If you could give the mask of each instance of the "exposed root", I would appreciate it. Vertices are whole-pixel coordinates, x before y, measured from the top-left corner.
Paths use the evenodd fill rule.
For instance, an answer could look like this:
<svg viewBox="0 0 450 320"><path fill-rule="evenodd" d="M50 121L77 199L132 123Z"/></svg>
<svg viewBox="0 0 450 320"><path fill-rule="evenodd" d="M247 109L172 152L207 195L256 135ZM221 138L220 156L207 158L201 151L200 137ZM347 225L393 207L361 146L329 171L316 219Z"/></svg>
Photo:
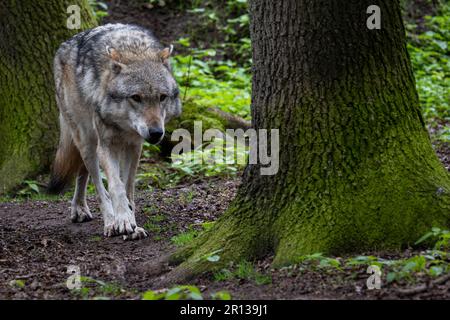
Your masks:
<svg viewBox="0 0 450 320"><path fill-rule="evenodd" d="M188 261L183 263L171 271L166 275L162 281L165 286L170 285L183 284L188 282L196 276L204 273L211 270L206 263L193 263Z"/></svg>
<svg viewBox="0 0 450 320"><path fill-rule="evenodd" d="M180 264L188 259L193 255L197 248L198 248L202 245L207 241L209 237L208 234L210 233L206 232L202 234L196 239L191 243L184 246L180 248L171 254L170 255L168 259L168 262L170 266L176 266Z"/></svg>
<svg viewBox="0 0 450 320"><path fill-rule="evenodd" d="M157 276L169 271L170 270L168 264L171 254L167 254L162 256L155 260L147 261L141 264L127 266L127 273L132 274L136 274L150 276Z"/></svg>
<svg viewBox="0 0 450 320"><path fill-rule="evenodd" d="M203 234L192 243L186 247L182 248L170 256L169 264L180 264L166 275L164 282L168 284L183 283L203 273L220 269L227 266L232 261L239 261L243 259L251 259L259 252L264 251L267 247L267 243L261 240L262 229L254 226L246 226L229 216L219 220L214 228Z"/></svg>
<svg viewBox="0 0 450 320"><path fill-rule="evenodd" d="M440 277L436 279L431 281L427 284L423 284L416 287L411 288L407 289L399 289L398 292L401 295L405 296L409 296L425 292L432 289L436 286L439 285L446 283L450 278L450 274L446 274L446 275Z"/></svg>

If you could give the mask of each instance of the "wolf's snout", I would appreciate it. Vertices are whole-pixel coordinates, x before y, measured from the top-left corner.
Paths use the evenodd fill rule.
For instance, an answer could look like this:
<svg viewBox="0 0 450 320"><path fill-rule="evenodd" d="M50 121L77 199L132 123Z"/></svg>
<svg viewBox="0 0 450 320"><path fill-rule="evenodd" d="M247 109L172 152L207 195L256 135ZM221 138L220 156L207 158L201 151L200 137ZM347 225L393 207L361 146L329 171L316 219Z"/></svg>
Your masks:
<svg viewBox="0 0 450 320"><path fill-rule="evenodd" d="M162 138L164 134L164 133L163 129L159 128L150 128L148 131L148 138L146 139L149 143L154 144L158 143Z"/></svg>

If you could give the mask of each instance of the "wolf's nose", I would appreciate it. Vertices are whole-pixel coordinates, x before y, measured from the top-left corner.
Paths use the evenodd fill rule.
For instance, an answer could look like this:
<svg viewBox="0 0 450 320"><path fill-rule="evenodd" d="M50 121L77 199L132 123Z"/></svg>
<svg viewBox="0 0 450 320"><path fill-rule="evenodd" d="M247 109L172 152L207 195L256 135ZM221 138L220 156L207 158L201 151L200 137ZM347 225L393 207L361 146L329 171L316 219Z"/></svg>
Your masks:
<svg viewBox="0 0 450 320"><path fill-rule="evenodd" d="M154 144L158 143L161 139L164 133L162 129L158 128L157 129L153 128L149 128L149 133L147 141L152 144Z"/></svg>

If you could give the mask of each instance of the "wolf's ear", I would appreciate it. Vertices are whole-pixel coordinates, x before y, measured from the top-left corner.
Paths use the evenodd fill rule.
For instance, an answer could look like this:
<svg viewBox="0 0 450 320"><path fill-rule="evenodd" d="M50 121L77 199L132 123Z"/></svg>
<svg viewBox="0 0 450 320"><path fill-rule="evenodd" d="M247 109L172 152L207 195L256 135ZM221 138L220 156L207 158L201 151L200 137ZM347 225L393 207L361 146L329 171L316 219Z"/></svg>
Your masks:
<svg viewBox="0 0 450 320"><path fill-rule="evenodd" d="M161 59L164 65L169 65L169 58L171 54L173 51L173 45L169 45L171 46L165 48L159 52L159 56Z"/></svg>
<svg viewBox="0 0 450 320"><path fill-rule="evenodd" d="M116 74L119 74L123 68L124 69L126 67L123 63L119 62L121 61L121 56L119 52L115 49L111 47L107 46L106 48L107 54L111 60L111 67L112 71Z"/></svg>

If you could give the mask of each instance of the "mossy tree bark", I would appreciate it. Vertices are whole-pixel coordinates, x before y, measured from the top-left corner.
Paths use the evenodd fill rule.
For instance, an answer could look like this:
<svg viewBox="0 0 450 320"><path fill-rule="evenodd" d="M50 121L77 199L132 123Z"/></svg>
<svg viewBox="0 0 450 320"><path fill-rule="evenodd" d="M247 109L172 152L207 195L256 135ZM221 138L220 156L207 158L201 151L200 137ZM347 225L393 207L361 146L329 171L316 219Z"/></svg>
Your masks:
<svg viewBox="0 0 450 320"><path fill-rule="evenodd" d="M58 113L54 93L54 85L52 67L52 63L55 52L61 43L72 35L96 24L87 0L51 0L44 3L37 1L20 1L6 0L0 2L0 23L1 27L0 38L0 194L9 190L18 184L25 178L39 172L49 166L56 145L59 132L58 127ZM66 13L69 5L79 5L81 9L81 30L69 30L65 24L70 14Z"/></svg>
<svg viewBox="0 0 450 320"><path fill-rule="evenodd" d="M172 262L181 264L172 272L172 279L180 279L234 261L260 257L269 253L275 253L274 265L279 266L297 262L299 256L316 252L335 254L367 250L396 249L415 241L433 226L448 226L450 221L450 178L433 151L421 114L415 84L405 43L405 35L399 4L390 0L338 0L288 0L284 1L250 0L253 53L253 83L252 106L253 125L257 129L279 128L280 132L280 170L275 176L261 176L258 165L247 166L238 194L228 210L209 231L171 257ZM375 4L381 7L382 29L370 31L366 25L368 6ZM220 263L212 263L203 258L219 249Z"/></svg>

